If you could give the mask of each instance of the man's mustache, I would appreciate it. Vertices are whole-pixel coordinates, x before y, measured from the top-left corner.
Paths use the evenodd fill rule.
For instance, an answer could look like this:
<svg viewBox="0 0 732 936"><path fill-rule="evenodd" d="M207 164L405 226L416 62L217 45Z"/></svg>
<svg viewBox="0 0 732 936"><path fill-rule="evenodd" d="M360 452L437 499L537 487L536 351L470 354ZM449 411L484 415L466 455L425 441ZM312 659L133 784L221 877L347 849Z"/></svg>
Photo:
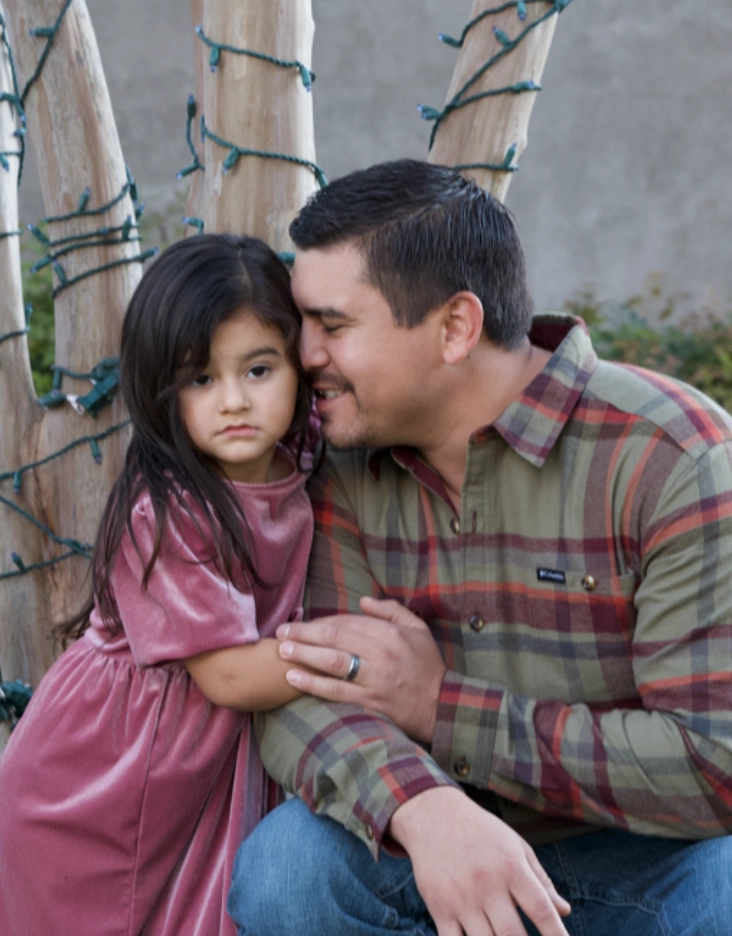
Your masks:
<svg viewBox="0 0 732 936"><path fill-rule="evenodd" d="M354 388L352 383L342 377L335 375L330 375L323 371L314 369L311 369L306 372L306 378L310 384L316 386L319 391L353 392Z"/></svg>

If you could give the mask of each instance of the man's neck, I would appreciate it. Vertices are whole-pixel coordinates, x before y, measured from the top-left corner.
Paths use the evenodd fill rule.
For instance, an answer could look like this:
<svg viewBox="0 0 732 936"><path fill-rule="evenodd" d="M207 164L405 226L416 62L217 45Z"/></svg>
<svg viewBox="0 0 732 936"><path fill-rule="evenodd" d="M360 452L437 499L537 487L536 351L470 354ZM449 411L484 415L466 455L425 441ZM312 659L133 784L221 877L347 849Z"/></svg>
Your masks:
<svg viewBox="0 0 732 936"><path fill-rule="evenodd" d="M441 410L439 428L430 441L418 447L423 457L438 473L445 484L454 507L459 514L469 441L476 431L495 422L505 410L539 374L551 357L551 352L530 344L527 339L520 349L510 352L484 346L477 348L461 366L466 370L453 396Z"/></svg>

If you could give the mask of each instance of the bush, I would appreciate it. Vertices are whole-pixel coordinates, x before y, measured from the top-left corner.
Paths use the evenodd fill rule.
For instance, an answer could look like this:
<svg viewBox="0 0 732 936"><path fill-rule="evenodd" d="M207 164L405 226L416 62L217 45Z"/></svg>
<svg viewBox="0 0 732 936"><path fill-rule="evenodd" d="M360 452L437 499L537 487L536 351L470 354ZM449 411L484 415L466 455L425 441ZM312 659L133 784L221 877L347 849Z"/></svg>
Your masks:
<svg viewBox="0 0 732 936"><path fill-rule="evenodd" d="M35 274L30 270L46 253L45 248L32 236L23 239L23 256L22 269L24 302L33 308L28 338L29 353L35 392L39 397L51 390L53 374L50 368L55 360L55 327L52 294L53 290L52 269L50 264ZM145 214L142 219L140 232L144 243L158 243L162 249L184 236L184 230L180 218L183 211L184 200L182 196L164 210ZM45 231L45 225L40 222L39 227ZM98 362L90 362L90 369Z"/></svg>
<svg viewBox="0 0 732 936"><path fill-rule="evenodd" d="M33 306L28 337L28 347L35 391L37 395L41 396L51 390L53 375L50 368L54 361L55 332L52 293L52 275L50 266L35 274L30 274L31 262L22 262L24 302Z"/></svg>
<svg viewBox="0 0 732 936"><path fill-rule="evenodd" d="M732 412L732 313L722 318L708 311L688 316L678 325L665 324L677 307L674 298L664 296L659 283L654 283L648 291L621 304L597 302L589 292L564 305L570 313L581 316L588 324L595 348L599 357L655 370L681 380L701 390L727 410ZM649 319L660 322L658 326L649 324Z"/></svg>

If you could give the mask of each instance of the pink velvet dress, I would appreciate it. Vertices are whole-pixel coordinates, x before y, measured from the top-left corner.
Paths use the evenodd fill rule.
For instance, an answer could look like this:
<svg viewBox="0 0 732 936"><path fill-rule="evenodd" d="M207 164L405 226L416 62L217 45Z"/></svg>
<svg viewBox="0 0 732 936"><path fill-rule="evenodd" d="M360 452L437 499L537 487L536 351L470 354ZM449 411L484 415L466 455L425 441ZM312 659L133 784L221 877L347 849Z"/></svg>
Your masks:
<svg viewBox="0 0 732 936"><path fill-rule="evenodd" d="M312 535L312 514L301 473L295 471L284 480L260 485L236 484L256 545L256 563L262 578L274 586L243 593L228 585L205 558L207 549L191 520L178 513L171 522L146 592L140 589L142 562L126 535L113 570L113 585L125 630L111 637L95 611L86 635L62 654L41 683L0 760L0 935L14 936L235 936L236 928L224 910L236 847L277 799L277 789L264 772L252 739L251 716L211 705L192 680L180 660L202 652L255 642L298 614ZM150 556L155 523L150 501L145 495L134 508L133 529L143 556Z"/></svg>

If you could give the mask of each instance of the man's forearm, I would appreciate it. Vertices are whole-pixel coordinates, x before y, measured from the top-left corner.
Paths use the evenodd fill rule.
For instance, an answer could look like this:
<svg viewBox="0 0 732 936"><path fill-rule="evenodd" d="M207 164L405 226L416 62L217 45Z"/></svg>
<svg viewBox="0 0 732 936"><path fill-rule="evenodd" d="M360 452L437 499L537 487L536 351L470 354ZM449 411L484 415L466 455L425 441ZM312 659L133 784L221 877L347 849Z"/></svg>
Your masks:
<svg viewBox="0 0 732 936"><path fill-rule="evenodd" d="M393 813L405 801L429 788L453 785L424 750L387 720L367 713L358 707L324 702L310 697L304 697L282 708L255 716L255 727L264 764L271 775L289 791L299 796L313 812L329 816L361 838L376 857Z"/></svg>

